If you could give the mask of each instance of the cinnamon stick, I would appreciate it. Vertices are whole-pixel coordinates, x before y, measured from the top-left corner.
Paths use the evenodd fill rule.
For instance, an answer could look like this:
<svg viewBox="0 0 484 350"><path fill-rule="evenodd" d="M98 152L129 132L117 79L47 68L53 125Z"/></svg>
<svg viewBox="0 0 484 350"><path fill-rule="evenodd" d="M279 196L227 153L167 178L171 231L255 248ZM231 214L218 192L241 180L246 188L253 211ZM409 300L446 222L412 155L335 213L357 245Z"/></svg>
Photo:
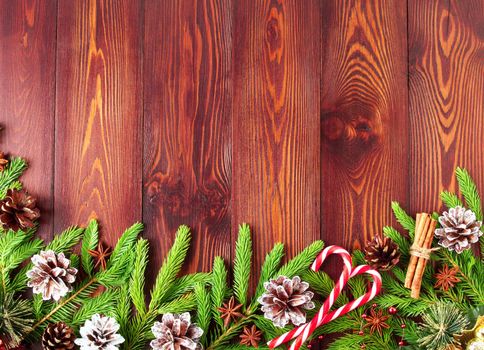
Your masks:
<svg viewBox="0 0 484 350"><path fill-rule="evenodd" d="M415 232L414 239L414 244L419 247L422 247L425 241L428 228L430 224L430 218L429 214L425 213L419 213L417 215ZM406 288L411 288L414 276L418 261L418 256L411 255L404 284Z"/></svg>
<svg viewBox="0 0 484 350"><path fill-rule="evenodd" d="M413 280L411 286L411 298L419 298L423 276L428 259L423 257L418 257L418 261L415 272ZM425 234L425 239L424 244L421 246L426 249L430 249L434 235L434 233L437 223L434 219L430 218L430 224Z"/></svg>

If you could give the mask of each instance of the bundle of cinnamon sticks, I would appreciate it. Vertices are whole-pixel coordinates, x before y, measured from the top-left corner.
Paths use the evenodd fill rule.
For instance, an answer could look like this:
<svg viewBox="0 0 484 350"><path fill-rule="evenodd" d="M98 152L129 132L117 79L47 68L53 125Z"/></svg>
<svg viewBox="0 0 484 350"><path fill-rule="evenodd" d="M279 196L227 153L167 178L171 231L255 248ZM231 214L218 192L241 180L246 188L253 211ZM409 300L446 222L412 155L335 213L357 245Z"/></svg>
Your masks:
<svg viewBox="0 0 484 350"><path fill-rule="evenodd" d="M411 298L419 298L422 280L426 265L430 257L431 247L435 229L437 224L436 220L432 219L431 215L426 213L418 213L416 217L416 222L414 242L411 248L411 255L405 281L405 287L411 289Z"/></svg>

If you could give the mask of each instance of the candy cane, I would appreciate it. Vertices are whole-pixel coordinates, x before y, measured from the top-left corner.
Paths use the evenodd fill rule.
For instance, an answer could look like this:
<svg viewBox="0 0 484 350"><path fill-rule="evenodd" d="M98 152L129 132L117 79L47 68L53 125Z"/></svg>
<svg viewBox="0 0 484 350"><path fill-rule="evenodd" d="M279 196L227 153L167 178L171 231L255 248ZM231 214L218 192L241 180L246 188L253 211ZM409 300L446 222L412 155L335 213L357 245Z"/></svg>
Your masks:
<svg viewBox="0 0 484 350"><path fill-rule="evenodd" d="M323 304L317 315L313 320L315 323L320 322L330 309L346 284L352 270L352 262L351 255L343 248L336 246L329 246L321 252L313 263L311 269L314 271L318 271L329 255L336 254L338 255L343 259L344 265L343 271L337 283ZM271 340L268 344L271 349L272 349L301 335L302 332L309 332L310 330L305 324L290 331L277 338ZM309 335L305 335L306 338Z"/></svg>
<svg viewBox="0 0 484 350"><path fill-rule="evenodd" d="M300 326L272 340L268 343L270 350L295 338L297 338L290 348L292 350L297 350L306 341L316 328L337 318L367 303L371 300L380 292L381 286L381 277L379 273L366 265L359 266L353 269L351 262L351 257L349 253L341 247L333 246L329 246L318 256L312 265L312 270L317 271L328 256L332 254L338 254L343 258L344 264L344 269L337 283L315 317L308 323ZM373 278L372 289L364 295L353 301L328 314L329 310L350 278L365 273L370 274Z"/></svg>
<svg viewBox="0 0 484 350"><path fill-rule="evenodd" d="M363 295L332 312L325 315L322 319L317 322L315 317L310 323L306 324L306 327L304 331L295 341L291 346L289 350L297 350L309 337L317 327L330 322L339 317L342 316L367 303L373 299L380 292L382 283L381 276L379 272L366 265L362 265L356 267L352 272L350 278L366 273L371 275L373 279L371 290Z"/></svg>

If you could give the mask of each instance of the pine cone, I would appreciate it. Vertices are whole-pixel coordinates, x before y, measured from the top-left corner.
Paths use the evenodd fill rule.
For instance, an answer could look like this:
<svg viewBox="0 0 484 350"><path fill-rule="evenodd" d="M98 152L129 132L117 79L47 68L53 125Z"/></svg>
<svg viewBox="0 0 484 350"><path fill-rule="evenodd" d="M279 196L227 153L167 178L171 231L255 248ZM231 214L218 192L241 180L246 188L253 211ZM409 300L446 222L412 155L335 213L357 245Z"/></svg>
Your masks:
<svg viewBox="0 0 484 350"><path fill-rule="evenodd" d="M28 282L28 286L33 288L33 293L38 294L42 294L43 300L48 300L53 299L57 301L62 297L72 290L71 284L76 280L77 269L70 267L70 260L66 258L63 253L57 255L54 251L50 250L48 251L41 251L39 255L34 255L31 260L34 266L27 274L30 279Z"/></svg>
<svg viewBox="0 0 484 350"><path fill-rule="evenodd" d="M53 324L49 324L45 330L42 337L42 346L44 350L67 350L74 349L75 344L74 343L75 337L73 329L63 322L58 322Z"/></svg>
<svg viewBox="0 0 484 350"><path fill-rule="evenodd" d="M26 192L22 190L10 189L9 188L4 199L0 201L0 225L5 229L11 229L15 231L22 229L30 228L34 226L34 221L40 217L40 212L38 208L36 208L36 200Z"/></svg>
<svg viewBox="0 0 484 350"><path fill-rule="evenodd" d="M81 327L80 332L81 338L77 338L74 342L79 345L81 350L111 350L118 349L118 345L122 344L125 340L121 335L117 333L120 327L116 320L114 318L96 314L91 317L91 319L86 321L83 327Z"/></svg>
<svg viewBox="0 0 484 350"><path fill-rule="evenodd" d="M0 151L0 172L4 171L6 167L9 162L9 161L4 153Z"/></svg>
<svg viewBox="0 0 484 350"><path fill-rule="evenodd" d="M384 236L383 238L379 235L375 235L372 241L368 242L364 249L365 253L365 259L373 268L381 270L385 270L389 269L398 264L400 257L400 253L398 245L389 238Z"/></svg>
<svg viewBox="0 0 484 350"><path fill-rule="evenodd" d="M265 282L264 287L266 291L258 300L262 305L261 309L264 313L265 318L272 320L273 324L278 327L285 327L290 321L297 326L306 322L306 315L303 309L309 310L314 308L315 304L311 301L315 293L308 291L309 284L301 281L300 277L296 276L291 279L281 275L277 279L273 279L268 282Z"/></svg>
<svg viewBox="0 0 484 350"><path fill-rule="evenodd" d="M150 343L152 349L159 350L163 350L167 349L174 350L196 350L203 349L199 341L199 340L203 333L202 329L191 323L191 319L190 314L187 312L179 315L170 313L163 315L162 322L156 322L152 328L152 331L156 339Z"/></svg>
<svg viewBox="0 0 484 350"><path fill-rule="evenodd" d="M482 234L481 229L482 222L476 220L476 216L475 213L462 207L458 206L450 209L448 212L444 212L442 216L439 217L439 221L442 227L435 230L435 235L439 240L438 244L452 251L454 250L458 253L470 248L472 243L478 242L479 238Z"/></svg>

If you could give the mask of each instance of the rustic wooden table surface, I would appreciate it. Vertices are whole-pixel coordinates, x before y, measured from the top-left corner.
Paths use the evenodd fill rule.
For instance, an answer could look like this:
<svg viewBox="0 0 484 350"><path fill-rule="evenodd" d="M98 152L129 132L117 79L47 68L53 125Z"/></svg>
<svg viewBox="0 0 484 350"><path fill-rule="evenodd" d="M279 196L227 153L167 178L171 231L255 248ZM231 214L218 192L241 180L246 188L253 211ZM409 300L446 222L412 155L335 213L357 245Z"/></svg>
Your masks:
<svg viewBox="0 0 484 350"><path fill-rule="evenodd" d="M390 202L397 199L409 211L440 209L438 194L444 188L455 190L454 167L467 167L483 191L484 185L484 0L308 0L278 1L232 0L156 0L136 1L0 0L0 94L1 150L28 158L31 166L24 179L27 189L39 199L42 211L41 234L47 238L71 224L85 224L91 216L99 218L105 239L113 244L124 228L139 219L146 224L145 236L150 239L154 274L171 244L178 224L190 224L195 237L186 271L209 270L215 254L231 259L238 223L248 222L253 228L256 251L255 271L275 241L286 242L289 257L317 238L350 248L360 245L392 221Z"/></svg>

